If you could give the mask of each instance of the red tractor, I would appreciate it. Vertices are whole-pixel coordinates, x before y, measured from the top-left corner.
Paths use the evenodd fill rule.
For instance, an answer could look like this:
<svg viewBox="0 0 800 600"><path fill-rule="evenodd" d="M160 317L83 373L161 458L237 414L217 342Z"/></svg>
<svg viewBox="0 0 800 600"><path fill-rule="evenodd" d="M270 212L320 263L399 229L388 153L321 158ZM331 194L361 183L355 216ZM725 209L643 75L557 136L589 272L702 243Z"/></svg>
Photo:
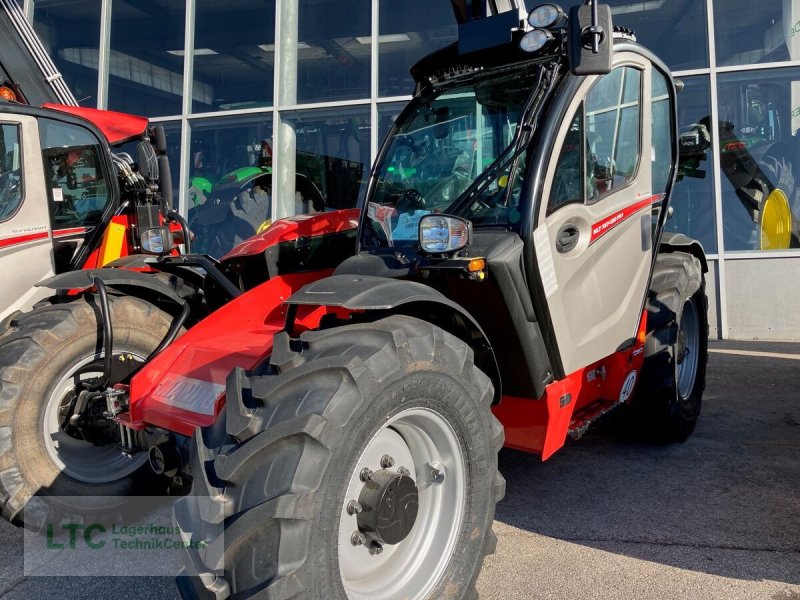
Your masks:
<svg viewBox="0 0 800 600"><path fill-rule="evenodd" d="M453 1L460 24L459 42L424 59L413 68L417 91L382 145L361 210L333 212L279 222L216 262L200 256L166 257L146 263L155 273L125 281L126 269L108 268L59 276L48 285L87 291L17 318L0 345L0 497L6 517L21 519L27 498L141 491L134 478L147 468L180 484L191 479L192 493L175 505L175 518L190 547L178 585L185 597L470 598L485 555L494 550L493 516L506 484L497 469L497 453L503 445L540 454L544 460L611 410L622 410L628 427L664 440L683 441L696 425L704 389L708 333L703 250L693 239L663 233L678 163L675 84L666 66L625 32L612 29L610 7L589 3L565 13L554 5L487 14L479 3Z"/></svg>

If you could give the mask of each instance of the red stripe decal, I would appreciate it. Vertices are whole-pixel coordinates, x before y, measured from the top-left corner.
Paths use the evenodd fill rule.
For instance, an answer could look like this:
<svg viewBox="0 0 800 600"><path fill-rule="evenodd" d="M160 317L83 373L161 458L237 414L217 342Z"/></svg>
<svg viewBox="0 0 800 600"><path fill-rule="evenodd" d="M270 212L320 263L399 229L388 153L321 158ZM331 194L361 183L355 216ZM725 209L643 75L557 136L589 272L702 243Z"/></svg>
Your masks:
<svg viewBox="0 0 800 600"><path fill-rule="evenodd" d="M54 237L58 238L63 237L79 234L86 233L89 229L85 227L79 227L77 228L67 229L54 231Z"/></svg>
<svg viewBox="0 0 800 600"><path fill-rule="evenodd" d="M48 238L49 233L46 231L41 232L11 237L0 240L0 248L4 248L37 240Z"/></svg>
<svg viewBox="0 0 800 600"><path fill-rule="evenodd" d="M665 194L657 194L641 200L603 219L592 226L591 231L590 244L595 242L598 239L629 218L643 209L663 199Z"/></svg>

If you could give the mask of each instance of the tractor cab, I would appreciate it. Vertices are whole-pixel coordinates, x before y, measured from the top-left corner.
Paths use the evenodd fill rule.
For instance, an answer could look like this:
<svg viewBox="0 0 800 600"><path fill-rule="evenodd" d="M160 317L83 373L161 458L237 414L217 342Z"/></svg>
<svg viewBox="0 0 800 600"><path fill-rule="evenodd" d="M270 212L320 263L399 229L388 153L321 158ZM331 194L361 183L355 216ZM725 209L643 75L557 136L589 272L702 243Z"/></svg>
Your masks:
<svg viewBox="0 0 800 600"><path fill-rule="evenodd" d="M42 279L71 270L100 267L122 257L139 252L159 254L172 251L175 245L169 232L163 234L164 216L170 209L171 189L163 190L157 181L168 182L169 171L164 148L159 149L158 139L165 140L160 126L149 130L147 119L118 113L56 104L35 107L24 104L10 90L8 100L0 102L0 258L3 262L0 291L0 316L28 308L36 301L50 294L46 289L33 287ZM159 165L163 172L159 179Z"/></svg>
<svg viewBox="0 0 800 600"><path fill-rule="evenodd" d="M411 70L417 82L417 94L396 121L378 157L364 207L357 256L342 264L337 273L368 273L377 260L385 262L385 275L417 280L435 288L462 306L486 332L500 367L503 393L528 398L540 398L549 384L631 346L637 332L676 164L675 86L667 68L627 31L612 30L609 7L576 7L569 16L552 4L533 10L521 24L514 11L463 21L458 43L424 59ZM593 53L593 27L602 32Z"/></svg>

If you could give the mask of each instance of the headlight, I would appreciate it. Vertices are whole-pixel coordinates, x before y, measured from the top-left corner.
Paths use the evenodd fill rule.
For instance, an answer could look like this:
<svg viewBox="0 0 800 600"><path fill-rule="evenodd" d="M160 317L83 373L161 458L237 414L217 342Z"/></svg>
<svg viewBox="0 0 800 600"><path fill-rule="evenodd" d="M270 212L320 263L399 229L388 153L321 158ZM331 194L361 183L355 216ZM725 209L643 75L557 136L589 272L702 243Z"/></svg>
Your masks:
<svg viewBox="0 0 800 600"><path fill-rule="evenodd" d="M531 53L539 51L553 41L554 37L549 31L542 29L534 29L523 36L519 43L520 47L523 51Z"/></svg>
<svg viewBox="0 0 800 600"><path fill-rule="evenodd" d="M166 248L171 249L171 234L167 227L145 229L140 236L142 250L149 253L160 254L164 252Z"/></svg>
<svg viewBox="0 0 800 600"><path fill-rule="evenodd" d="M564 27L567 21L567 17L563 10L558 5L552 4L545 4L536 8L529 13L528 22L533 28L548 28L559 29Z"/></svg>
<svg viewBox="0 0 800 600"><path fill-rule="evenodd" d="M469 223L462 218L440 215L426 215L419 221L419 237L421 249L425 252L433 254L455 252L464 248L469 244Z"/></svg>

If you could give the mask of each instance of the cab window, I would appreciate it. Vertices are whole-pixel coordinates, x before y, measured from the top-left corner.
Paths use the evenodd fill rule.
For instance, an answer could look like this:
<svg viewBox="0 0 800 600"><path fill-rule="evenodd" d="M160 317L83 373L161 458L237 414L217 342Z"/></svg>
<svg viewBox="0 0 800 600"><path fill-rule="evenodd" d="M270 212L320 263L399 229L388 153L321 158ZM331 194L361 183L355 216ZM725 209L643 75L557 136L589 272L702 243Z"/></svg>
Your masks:
<svg viewBox="0 0 800 600"><path fill-rule="evenodd" d="M61 229L73 227L90 227L99 223L110 198L109 185L102 163L103 152L100 143L90 131L80 126L43 118L40 122L40 133L45 171L50 191L50 210L54 229Z"/></svg>
<svg viewBox="0 0 800 600"><path fill-rule="evenodd" d="M17 212L23 201L23 187L21 161L20 132L18 125L0 124L0 222L8 220Z"/></svg>
<svg viewBox="0 0 800 600"><path fill-rule="evenodd" d="M592 204L599 201L610 192L627 184L635 178L639 163L641 139L641 71L632 67L619 67L598 80L574 115L561 147L556 165L548 206L548 214L568 203Z"/></svg>

